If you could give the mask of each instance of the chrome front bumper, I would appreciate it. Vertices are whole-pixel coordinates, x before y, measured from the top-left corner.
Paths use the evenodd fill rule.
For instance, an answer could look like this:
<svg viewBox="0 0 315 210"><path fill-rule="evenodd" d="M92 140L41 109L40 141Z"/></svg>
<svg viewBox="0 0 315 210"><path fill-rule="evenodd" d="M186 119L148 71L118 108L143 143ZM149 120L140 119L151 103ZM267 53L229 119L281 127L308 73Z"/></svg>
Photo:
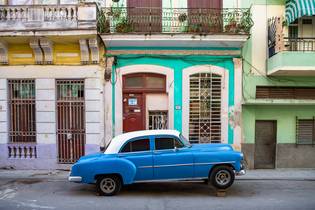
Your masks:
<svg viewBox="0 0 315 210"><path fill-rule="evenodd" d="M82 177L78 176L69 176L68 179L68 181L73 182L81 182L82 181Z"/></svg>
<svg viewBox="0 0 315 210"><path fill-rule="evenodd" d="M241 170L237 172L235 172L235 175L238 176L245 175L246 174L246 170L244 169Z"/></svg>

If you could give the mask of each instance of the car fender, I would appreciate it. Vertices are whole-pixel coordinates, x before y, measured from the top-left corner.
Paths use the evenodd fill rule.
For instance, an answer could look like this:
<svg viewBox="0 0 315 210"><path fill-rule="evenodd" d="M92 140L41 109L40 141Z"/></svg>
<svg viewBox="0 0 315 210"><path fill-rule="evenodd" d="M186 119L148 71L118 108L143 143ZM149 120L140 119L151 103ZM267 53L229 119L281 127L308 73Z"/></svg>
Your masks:
<svg viewBox="0 0 315 210"><path fill-rule="evenodd" d="M93 163L93 172L90 174L93 174L93 179L95 183L95 178L97 175L110 174L118 174L122 177L123 184L132 184L135 177L137 169L135 165L130 161L126 159L115 157L112 158L109 158L98 160Z"/></svg>

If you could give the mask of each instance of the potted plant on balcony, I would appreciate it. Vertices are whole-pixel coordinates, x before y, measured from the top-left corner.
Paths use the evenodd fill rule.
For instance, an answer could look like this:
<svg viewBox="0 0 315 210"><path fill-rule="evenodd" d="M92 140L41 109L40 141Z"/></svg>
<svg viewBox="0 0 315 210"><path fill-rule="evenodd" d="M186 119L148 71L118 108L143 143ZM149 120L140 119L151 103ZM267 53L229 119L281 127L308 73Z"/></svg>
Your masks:
<svg viewBox="0 0 315 210"><path fill-rule="evenodd" d="M181 13L178 17L178 21L181 23L185 22L187 19L187 14L185 13Z"/></svg>
<svg viewBox="0 0 315 210"><path fill-rule="evenodd" d="M132 27L132 23L125 17L123 17L116 25L115 30L116 28L116 32L121 33L126 33L131 32L133 31Z"/></svg>
<svg viewBox="0 0 315 210"><path fill-rule="evenodd" d="M246 34L250 32L251 27L253 26L253 22L251 16L250 10L248 10L244 12L243 11L242 16L240 20L240 24L239 22L238 27L239 31Z"/></svg>
<svg viewBox="0 0 315 210"><path fill-rule="evenodd" d="M103 11L102 10L98 10L97 17L97 29L99 33L109 33L110 31L110 23L108 19L106 19L106 17Z"/></svg>
<svg viewBox="0 0 315 210"><path fill-rule="evenodd" d="M232 11L227 14L228 18L227 23L225 26L225 31L229 33L236 33L238 30L238 26L237 22L236 17L237 16L236 11Z"/></svg>

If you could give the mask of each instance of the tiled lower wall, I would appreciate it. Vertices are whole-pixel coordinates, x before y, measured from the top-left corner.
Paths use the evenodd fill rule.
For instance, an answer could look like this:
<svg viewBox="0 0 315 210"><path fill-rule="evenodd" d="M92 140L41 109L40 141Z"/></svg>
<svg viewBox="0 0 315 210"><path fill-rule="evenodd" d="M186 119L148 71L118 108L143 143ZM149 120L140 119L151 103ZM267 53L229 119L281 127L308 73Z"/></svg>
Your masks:
<svg viewBox="0 0 315 210"><path fill-rule="evenodd" d="M25 154L23 149L21 157L18 155L14 157L13 155L9 156L8 144L0 144L0 168L24 169L69 169L72 164L58 164L57 155L57 144L38 144L22 145L26 147L29 146L36 147L36 157L32 151L32 158L29 153ZM99 145L93 144L85 144L85 155L99 152L100 150Z"/></svg>
<svg viewBox="0 0 315 210"><path fill-rule="evenodd" d="M279 143L281 144L277 144L276 149L276 168L315 168L315 146L309 145L284 144ZM243 143L242 146L242 151L244 154L247 165L249 169L253 169L254 168L255 156L255 144L247 144Z"/></svg>

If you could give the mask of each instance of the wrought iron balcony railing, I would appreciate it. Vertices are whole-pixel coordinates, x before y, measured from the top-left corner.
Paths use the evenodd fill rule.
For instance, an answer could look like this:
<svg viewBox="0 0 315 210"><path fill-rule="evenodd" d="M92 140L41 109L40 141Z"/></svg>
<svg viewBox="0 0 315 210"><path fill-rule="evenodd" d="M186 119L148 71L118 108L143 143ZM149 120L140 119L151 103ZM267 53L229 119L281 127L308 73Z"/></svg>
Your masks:
<svg viewBox="0 0 315 210"><path fill-rule="evenodd" d="M284 49L287 51L315 51L315 38L284 38Z"/></svg>
<svg viewBox="0 0 315 210"><path fill-rule="evenodd" d="M315 51L315 37L284 37L285 32L284 28L288 26L283 26L283 17L273 17L269 19L268 20L268 39L269 57L271 57L276 54L282 51ZM300 30L299 27L298 30Z"/></svg>
<svg viewBox="0 0 315 210"><path fill-rule="evenodd" d="M177 8L178 9L171 8L136 8L114 7L109 8L104 8L98 12L98 29L100 33L142 33L146 34L157 33L187 33L210 34L218 34L222 33L229 34L249 34L251 28L253 24L250 11L249 9L203 9Z"/></svg>

